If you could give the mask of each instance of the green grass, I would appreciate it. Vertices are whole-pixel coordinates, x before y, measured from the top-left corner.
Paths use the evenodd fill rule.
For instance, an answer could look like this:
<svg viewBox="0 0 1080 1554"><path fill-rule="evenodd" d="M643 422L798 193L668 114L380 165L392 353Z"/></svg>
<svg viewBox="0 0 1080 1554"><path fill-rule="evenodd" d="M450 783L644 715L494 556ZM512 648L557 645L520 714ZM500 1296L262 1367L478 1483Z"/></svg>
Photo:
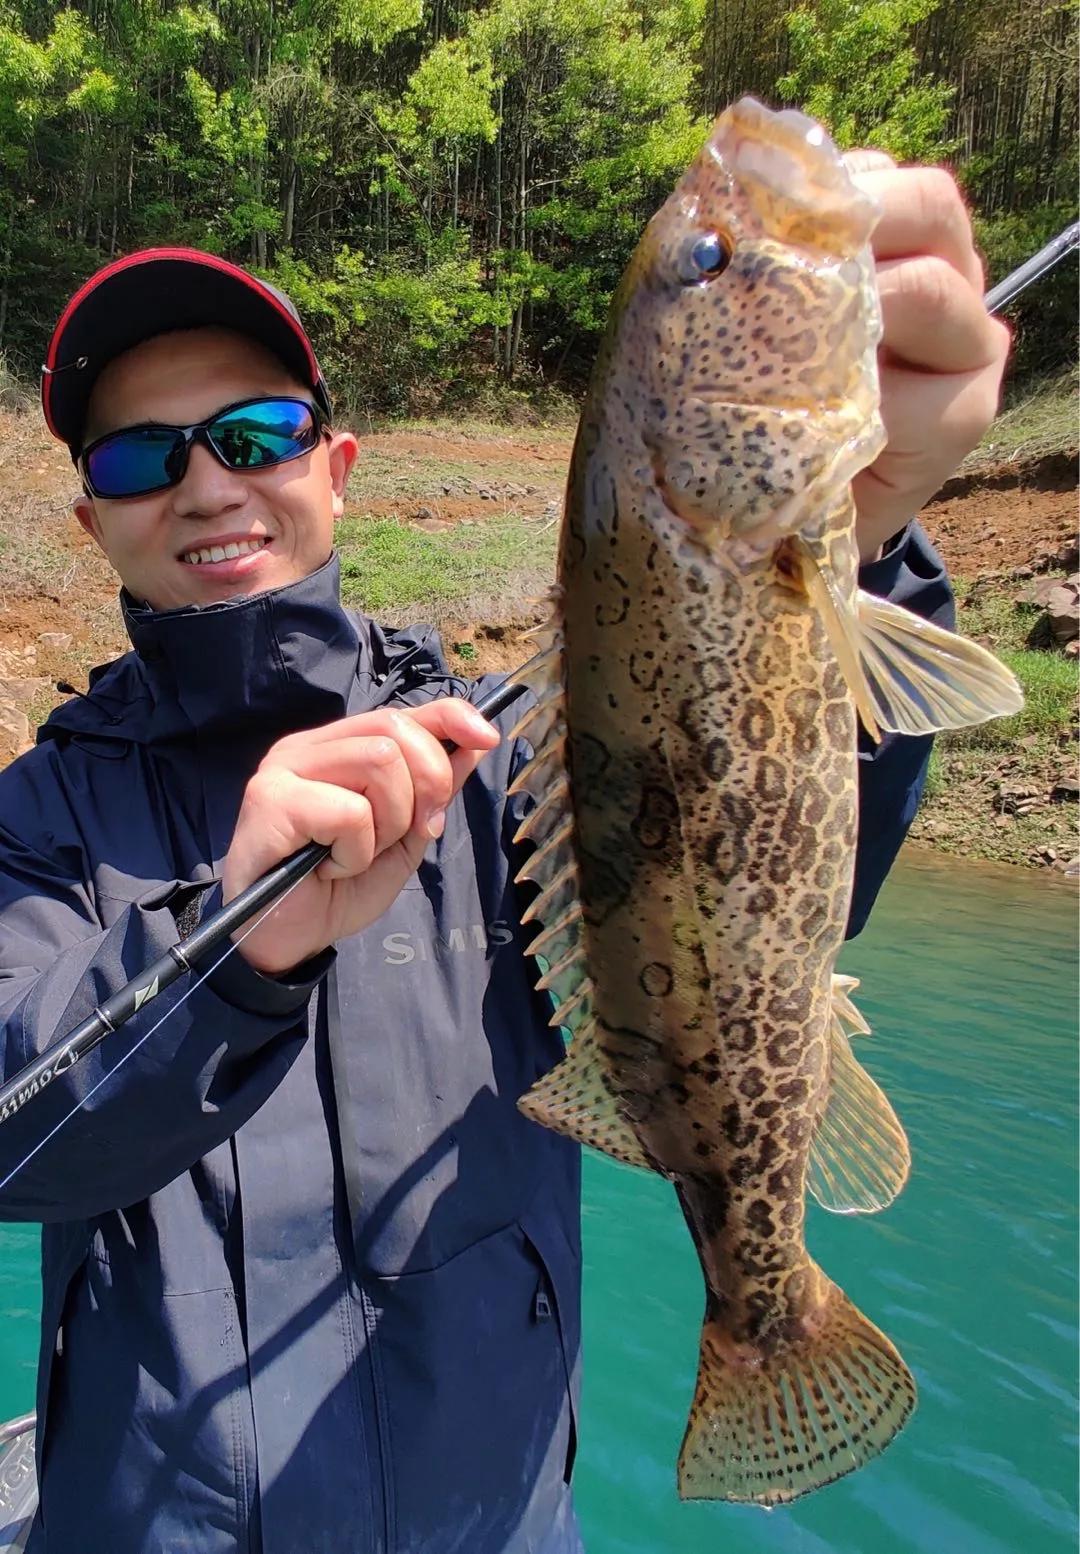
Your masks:
<svg viewBox="0 0 1080 1554"><path fill-rule="evenodd" d="M978 446L969 454L962 467L967 471L978 465L1077 449L1078 440L1078 391L1080 379L1076 368L1070 368L1040 380L1024 383L1007 396L1005 408L995 420Z"/></svg>
<svg viewBox="0 0 1080 1554"><path fill-rule="evenodd" d="M970 579L958 578L952 580L958 607L958 626L962 635L971 638L989 638L995 651L1025 649L1030 632L1043 612L1038 605L1017 605L1009 593L980 591L973 601L971 596L975 585Z"/></svg>
<svg viewBox="0 0 1080 1554"><path fill-rule="evenodd" d="M953 731L942 741L951 749L1011 750L1026 736L1035 736L1048 746L1056 744L1060 735L1068 733L1074 724L1080 687L1080 672L1076 661L1043 651L999 649L996 656L1014 673L1024 691L1025 705L1019 713L969 728Z"/></svg>
<svg viewBox="0 0 1080 1554"><path fill-rule="evenodd" d="M958 627L964 637L988 639L996 656L1012 670L1024 690L1025 706L1017 715L945 734L937 743L945 749L977 749L998 751L1014 747L1019 739L1034 735L1049 746L1074 728L1080 691L1080 667L1076 659L1067 658L1055 650L1032 650L1026 645L1030 632L1043 611L1036 605L1017 605L1007 591L980 592L972 603L972 582L962 578L953 582L958 604ZM930 777L930 797L936 774L932 763ZM940 770L940 752L935 749L935 761Z"/></svg>
<svg viewBox="0 0 1080 1554"><path fill-rule="evenodd" d="M1074 749L1080 686L1080 664L1054 650L1032 650L1026 646L1029 633L1043 612L1037 605L1017 605L1007 591L979 591L972 603L973 581L961 578L953 580L958 604L958 626L964 636L988 640L996 656L1014 672L1023 690L1026 704L1018 714L969 728L945 732L935 740L924 794L927 806L956 797L951 790L959 781L983 782L1003 757L1022 751L1025 766L1033 773L1059 765L1065 751Z"/></svg>
<svg viewBox="0 0 1080 1554"><path fill-rule="evenodd" d="M343 595L372 615L390 617L419 611L436 622L452 614L477 615L488 612L497 600L502 616L546 591L554 572L555 528L512 515L493 517L471 525L461 525L430 535L385 518L348 518L338 526L337 541L342 560Z"/></svg>

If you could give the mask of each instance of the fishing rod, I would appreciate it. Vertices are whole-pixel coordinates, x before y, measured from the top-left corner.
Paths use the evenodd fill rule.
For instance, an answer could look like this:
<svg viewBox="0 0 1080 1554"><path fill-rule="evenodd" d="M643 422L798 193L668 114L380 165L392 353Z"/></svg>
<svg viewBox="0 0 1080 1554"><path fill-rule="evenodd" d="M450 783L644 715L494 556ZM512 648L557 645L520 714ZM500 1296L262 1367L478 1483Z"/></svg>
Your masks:
<svg viewBox="0 0 1080 1554"><path fill-rule="evenodd" d="M1080 246L1080 220L1073 223L985 294L984 303L989 312L994 313L1005 307L1028 286L1043 276L1074 249Z"/></svg>
<svg viewBox="0 0 1080 1554"><path fill-rule="evenodd" d="M181 941L98 1006L86 1020L53 1043L0 1088L0 1125L10 1119L61 1075L68 1072L104 1040L161 993L263 909L271 907L330 855L331 848L312 841L264 874ZM476 704L476 710L490 720L527 689L523 683L507 678Z"/></svg>
<svg viewBox="0 0 1080 1554"><path fill-rule="evenodd" d="M229 903L95 1009L89 1018L53 1043L0 1088L0 1124L10 1119L60 1075L64 1074L134 1015L262 910L270 908L329 855L330 847L311 842L270 870ZM985 294L984 302L989 312L1000 310L1080 244L1080 220L1069 227ZM479 712L490 719L505 709L526 687L519 681L506 679L476 705Z"/></svg>

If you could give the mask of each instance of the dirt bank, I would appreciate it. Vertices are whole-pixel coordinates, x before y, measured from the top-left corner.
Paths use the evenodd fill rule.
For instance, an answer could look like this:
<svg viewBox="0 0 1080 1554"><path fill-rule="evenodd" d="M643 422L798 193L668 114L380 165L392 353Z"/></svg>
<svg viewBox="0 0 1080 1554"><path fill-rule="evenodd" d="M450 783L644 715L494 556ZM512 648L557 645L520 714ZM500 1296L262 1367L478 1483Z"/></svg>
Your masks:
<svg viewBox="0 0 1080 1554"><path fill-rule="evenodd" d="M0 413L0 760L26 746L34 726L63 695L55 689L59 679L84 689L89 668L126 648L116 606L116 585L96 549L68 512L78 486L68 457L50 438L36 416ZM434 533L508 513L554 521L559 511L573 434L529 431L498 433L406 429L361 436L361 455L349 491L349 513L390 516L419 531ZM1074 452L969 469L949 482L921 516L955 579L1010 580L1076 569L1077 463ZM516 606L506 619L466 615L444 622L443 633L456 665L464 673L508 670L529 653L523 637L537 617ZM928 806L916 828L925 841L975 855L998 857L1005 823L983 813L989 799L981 778L954 825L955 793ZM1075 844L1075 805L1050 804L1049 793L1060 772L1040 771L1028 785L1046 791L1047 826L1034 828L1030 845L1007 854L1015 861L1054 863ZM1009 757L1017 764L1005 774L1015 787L1023 787L1025 754L1020 748ZM1075 761L1074 745L1061 749L1060 766Z"/></svg>

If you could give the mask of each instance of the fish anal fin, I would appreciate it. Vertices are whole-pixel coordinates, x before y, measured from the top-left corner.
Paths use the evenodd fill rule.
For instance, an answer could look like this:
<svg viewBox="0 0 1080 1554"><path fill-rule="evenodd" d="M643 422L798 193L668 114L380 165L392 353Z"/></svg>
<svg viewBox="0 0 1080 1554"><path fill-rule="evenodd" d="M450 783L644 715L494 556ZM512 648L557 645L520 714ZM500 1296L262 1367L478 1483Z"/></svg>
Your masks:
<svg viewBox="0 0 1080 1554"><path fill-rule="evenodd" d="M886 1095L852 1054L848 1032L867 1033L868 1028L849 998L850 978L835 978L829 1035L829 1078L827 1095L811 1141L807 1185L814 1198L831 1213L870 1213L886 1208L902 1190L910 1172L910 1151L906 1135Z"/></svg>
<svg viewBox="0 0 1080 1554"><path fill-rule="evenodd" d="M805 1336L768 1353L746 1353L715 1318L706 1317L702 1335L697 1385L678 1464L678 1489L683 1499L720 1499L769 1506L790 1502L864 1465L887 1446L908 1419L916 1403L915 1382L895 1347L854 1305L841 1290L817 1272L825 1289L824 1303L805 1323Z"/></svg>
<svg viewBox="0 0 1080 1554"><path fill-rule="evenodd" d="M519 1109L530 1119L627 1164L653 1170L630 1124L622 1114L608 1080L603 1055L595 1039L593 1020L580 1027L565 1058L539 1080L518 1101Z"/></svg>

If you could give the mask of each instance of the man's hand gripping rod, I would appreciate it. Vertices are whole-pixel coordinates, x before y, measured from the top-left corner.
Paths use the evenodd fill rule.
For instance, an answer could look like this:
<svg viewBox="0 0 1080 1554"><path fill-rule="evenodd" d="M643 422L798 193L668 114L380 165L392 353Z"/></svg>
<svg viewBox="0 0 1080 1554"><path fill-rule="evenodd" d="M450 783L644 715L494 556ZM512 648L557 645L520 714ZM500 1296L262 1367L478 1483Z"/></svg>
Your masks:
<svg viewBox="0 0 1080 1554"><path fill-rule="evenodd" d="M193 970L196 962L215 949L257 913L271 906L329 855L330 847L312 841L266 873L94 1010L93 1014L70 1032L56 1041L0 1088L0 1124L8 1120L52 1082L98 1046L101 1041L183 975ZM505 680L475 706L489 720L505 709L526 687L518 681Z"/></svg>

